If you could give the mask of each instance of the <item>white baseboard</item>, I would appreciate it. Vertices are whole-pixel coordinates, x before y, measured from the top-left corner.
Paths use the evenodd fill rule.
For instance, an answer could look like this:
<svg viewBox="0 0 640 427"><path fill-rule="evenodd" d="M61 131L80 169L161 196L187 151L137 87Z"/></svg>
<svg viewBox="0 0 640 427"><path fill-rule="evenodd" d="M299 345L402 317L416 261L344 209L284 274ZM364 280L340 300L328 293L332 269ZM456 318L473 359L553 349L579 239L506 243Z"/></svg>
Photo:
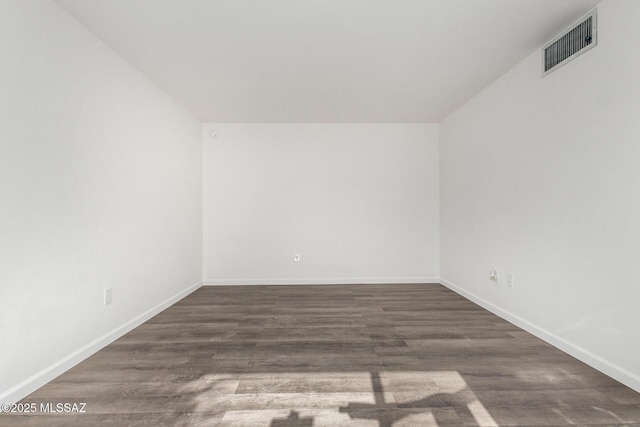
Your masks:
<svg viewBox="0 0 640 427"><path fill-rule="evenodd" d="M13 403L17 402L79 363L149 319L183 298L198 289L202 286L202 280L171 297L104 335L98 338L44 369L40 371L8 390L0 393L0 402L5 403Z"/></svg>
<svg viewBox="0 0 640 427"><path fill-rule="evenodd" d="M325 285L348 284L417 284L440 283L439 277L371 277L369 278L334 278L312 279L275 279L271 278L259 279L239 278L241 279L204 279L204 286L241 285Z"/></svg>
<svg viewBox="0 0 640 427"><path fill-rule="evenodd" d="M441 278L440 283L451 290L481 306L491 312L521 328L603 373L639 392L640 392L640 376L601 357L527 320L497 306L490 302L480 297L445 279Z"/></svg>

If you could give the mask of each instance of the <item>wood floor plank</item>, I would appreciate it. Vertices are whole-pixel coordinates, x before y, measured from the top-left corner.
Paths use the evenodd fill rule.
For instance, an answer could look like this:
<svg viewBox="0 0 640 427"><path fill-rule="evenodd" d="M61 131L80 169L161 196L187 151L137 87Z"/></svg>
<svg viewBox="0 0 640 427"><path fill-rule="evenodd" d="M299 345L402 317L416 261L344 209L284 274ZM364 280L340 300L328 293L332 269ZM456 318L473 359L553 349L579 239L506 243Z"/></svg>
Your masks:
<svg viewBox="0 0 640 427"><path fill-rule="evenodd" d="M524 426L615 425L640 426L640 394L439 285L399 284L387 285L268 286L226 286L202 287L21 401L38 405L86 402L86 413L0 414L0 426L267 426L271 427L348 426Z"/></svg>

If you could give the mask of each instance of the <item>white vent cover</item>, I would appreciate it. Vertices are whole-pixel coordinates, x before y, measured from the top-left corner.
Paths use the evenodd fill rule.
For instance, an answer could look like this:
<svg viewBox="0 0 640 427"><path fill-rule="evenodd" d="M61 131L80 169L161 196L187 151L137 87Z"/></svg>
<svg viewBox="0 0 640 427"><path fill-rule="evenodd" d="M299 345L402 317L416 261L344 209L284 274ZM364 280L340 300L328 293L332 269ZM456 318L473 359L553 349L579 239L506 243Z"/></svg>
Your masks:
<svg viewBox="0 0 640 427"><path fill-rule="evenodd" d="M542 75L543 77L597 45L596 9L594 9L545 45L542 47Z"/></svg>

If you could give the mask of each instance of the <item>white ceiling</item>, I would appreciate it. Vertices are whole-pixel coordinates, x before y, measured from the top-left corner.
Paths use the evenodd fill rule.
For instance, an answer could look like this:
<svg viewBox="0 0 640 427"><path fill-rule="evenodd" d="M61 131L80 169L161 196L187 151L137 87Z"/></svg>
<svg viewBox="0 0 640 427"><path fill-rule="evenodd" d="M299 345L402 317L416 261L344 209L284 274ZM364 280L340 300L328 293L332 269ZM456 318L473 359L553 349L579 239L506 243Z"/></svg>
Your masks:
<svg viewBox="0 0 640 427"><path fill-rule="evenodd" d="M110 46L203 121L224 122L437 122L597 4L597 0L97 0L55 0L59 4Z"/></svg>

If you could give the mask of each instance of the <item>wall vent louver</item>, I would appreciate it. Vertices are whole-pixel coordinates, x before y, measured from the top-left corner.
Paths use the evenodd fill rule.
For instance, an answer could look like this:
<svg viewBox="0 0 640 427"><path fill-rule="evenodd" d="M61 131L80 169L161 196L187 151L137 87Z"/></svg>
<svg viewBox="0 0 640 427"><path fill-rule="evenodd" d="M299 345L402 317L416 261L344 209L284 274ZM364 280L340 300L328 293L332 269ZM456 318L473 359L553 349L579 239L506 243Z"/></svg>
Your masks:
<svg viewBox="0 0 640 427"><path fill-rule="evenodd" d="M543 77L565 64L569 62L597 45L597 10L594 9L545 45L542 47L542 75Z"/></svg>

